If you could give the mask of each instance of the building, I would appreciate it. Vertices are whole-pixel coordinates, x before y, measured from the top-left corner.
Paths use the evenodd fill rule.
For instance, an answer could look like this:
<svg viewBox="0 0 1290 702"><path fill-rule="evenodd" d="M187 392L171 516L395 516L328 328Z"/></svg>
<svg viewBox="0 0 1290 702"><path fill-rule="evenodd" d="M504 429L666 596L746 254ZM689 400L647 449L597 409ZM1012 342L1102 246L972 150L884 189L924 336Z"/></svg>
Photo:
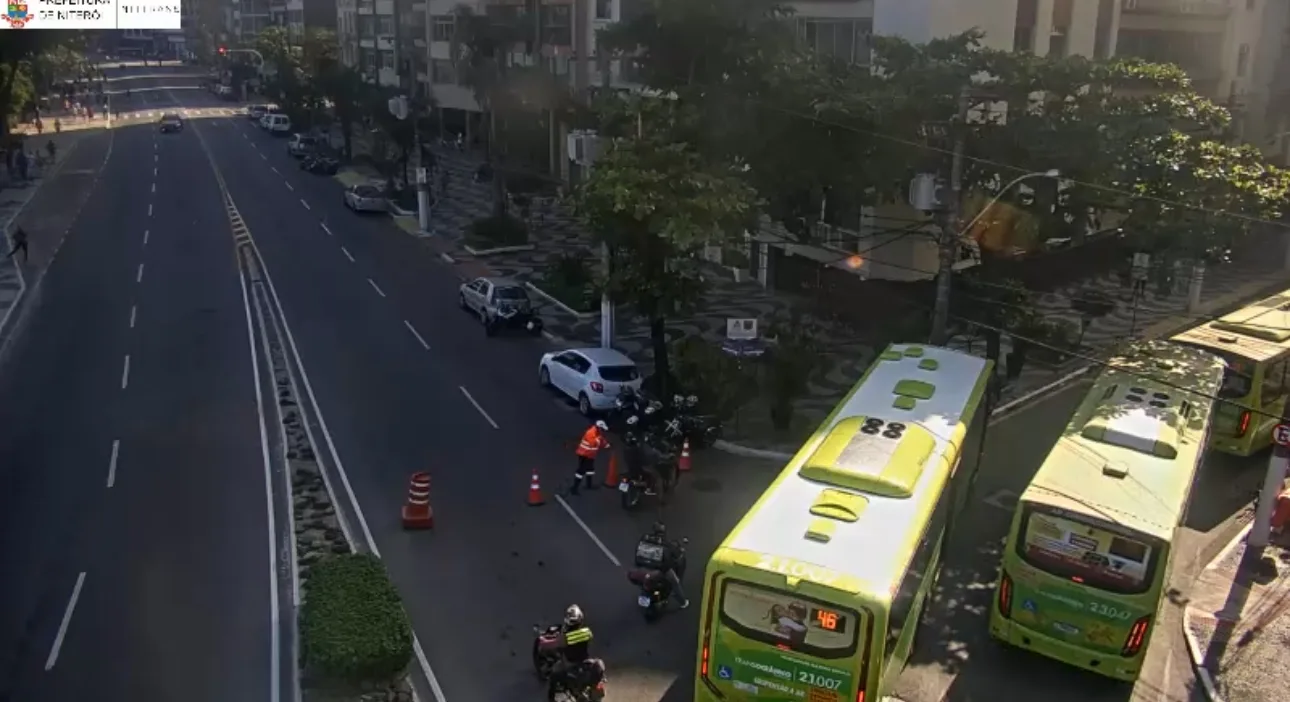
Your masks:
<svg viewBox="0 0 1290 702"><path fill-rule="evenodd" d="M250 44L263 29L273 24L273 18L270 0L229 0L224 9L224 40L235 44Z"/></svg>

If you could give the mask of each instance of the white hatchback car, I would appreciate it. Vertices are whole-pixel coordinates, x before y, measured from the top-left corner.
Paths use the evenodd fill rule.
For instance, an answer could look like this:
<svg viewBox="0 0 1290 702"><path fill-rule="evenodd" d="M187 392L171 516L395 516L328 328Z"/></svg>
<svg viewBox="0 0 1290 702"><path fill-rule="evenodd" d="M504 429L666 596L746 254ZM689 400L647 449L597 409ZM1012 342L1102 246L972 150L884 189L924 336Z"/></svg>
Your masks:
<svg viewBox="0 0 1290 702"><path fill-rule="evenodd" d="M348 187L344 193L344 201L347 207L356 212L385 212L388 208L387 199L383 190L378 186L371 184L358 184Z"/></svg>
<svg viewBox="0 0 1290 702"><path fill-rule="evenodd" d="M635 362L617 350L602 348L582 348L544 354L539 365L539 381L543 386L552 387L576 401L580 412L587 415L613 408L616 398L625 387L639 392L642 380Z"/></svg>

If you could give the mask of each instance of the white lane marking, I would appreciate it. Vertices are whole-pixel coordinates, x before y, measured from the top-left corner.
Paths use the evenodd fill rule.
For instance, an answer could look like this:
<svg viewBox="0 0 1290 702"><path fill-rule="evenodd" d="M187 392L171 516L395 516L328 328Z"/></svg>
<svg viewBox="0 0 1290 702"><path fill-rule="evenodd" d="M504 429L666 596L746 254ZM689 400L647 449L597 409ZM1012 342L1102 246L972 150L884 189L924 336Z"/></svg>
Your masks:
<svg viewBox="0 0 1290 702"><path fill-rule="evenodd" d="M272 167L271 165L271 171L272 169L273 173L280 175L280 173L276 167ZM265 155L261 154L262 158L264 158L264 156Z"/></svg>
<svg viewBox="0 0 1290 702"><path fill-rule="evenodd" d="M589 527L560 495L555 495L555 499L581 528L609 560L612 563L617 567L622 567L621 563L616 557L594 533Z"/></svg>
<svg viewBox="0 0 1290 702"><path fill-rule="evenodd" d="M63 642L70 624L71 619L86 577L86 572L81 572L78 576L72 593L52 646L44 668L46 672L50 671L56 663Z"/></svg>
<svg viewBox="0 0 1290 702"><path fill-rule="evenodd" d="M244 132L242 135L244 139L248 139L248 137L246 133Z"/></svg>
<svg viewBox="0 0 1290 702"><path fill-rule="evenodd" d="M414 633L414 652L421 668L426 677L432 693L438 702L446 702L446 698L441 687L430 666L419 640ZM419 702L416 698L416 693L415 688L413 690L414 702Z"/></svg>
<svg viewBox="0 0 1290 702"><path fill-rule="evenodd" d="M148 216L151 217L153 216L153 205L150 203L148 207Z"/></svg>
<svg viewBox="0 0 1290 702"><path fill-rule="evenodd" d="M106 487L110 488L114 487L119 456L120 440L113 440L106 483Z"/></svg>
<svg viewBox="0 0 1290 702"><path fill-rule="evenodd" d="M140 263L137 270L136 283L141 283L144 271L144 263Z"/></svg>
<svg viewBox="0 0 1290 702"><path fill-rule="evenodd" d="M290 191L294 191L294 187L288 182L284 180L285 185Z"/></svg>
<svg viewBox="0 0 1290 702"><path fill-rule="evenodd" d="M334 235L333 234L332 232L325 223L320 223L321 228L330 236Z"/></svg>
<svg viewBox="0 0 1290 702"><path fill-rule="evenodd" d="M459 390L495 430L500 429L498 425L469 392L464 386L459 386Z"/></svg>
<svg viewBox="0 0 1290 702"><path fill-rule="evenodd" d="M351 262L355 262L354 258L347 249L346 247L342 246L341 249L344 254Z"/></svg>
<svg viewBox="0 0 1290 702"><path fill-rule="evenodd" d="M376 283L370 278L367 279L372 288L382 297L386 297L386 295Z"/></svg>
<svg viewBox="0 0 1290 702"><path fill-rule="evenodd" d="M135 328L137 312L137 305L132 305L130 316L129 326L131 329Z"/></svg>
<svg viewBox="0 0 1290 702"><path fill-rule="evenodd" d="M281 661L280 616L278 596L276 532L272 485L272 470L267 427L263 406L263 396L258 361L256 354L254 329L250 303L244 274L239 270L248 334L248 344L250 349L261 443L266 492L269 557L270 616L271 622L270 651L270 702L278 702L280 698L280 665Z"/></svg>
<svg viewBox="0 0 1290 702"><path fill-rule="evenodd" d="M159 160L159 156L155 154L154 155L154 162L160 161Z"/></svg>
<svg viewBox="0 0 1290 702"><path fill-rule="evenodd" d="M150 233L150 230L145 230L143 237L143 244L146 246L148 242Z"/></svg>
<svg viewBox="0 0 1290 702"><path fill-rule="evenodd" d="M446 263L450 264L454 264L455 260L447 253L441 253L440 256L442 260Z"/></svg>
<svg viewBox="0 0 1290 702"><path fill-rule="evenodd" d="M308 210L312 210L309 204L302 198L301 197L300 201L303 206Z"/></svg>
<svg viewBox="0 0 1290 702"><path fill-rule="evenodd" d="M261 156L262 160L263 160L267 161L267 157L265 154L261 152L259 155ZM275 171L276 173L276 168Z"/></svg>
<svg viewBox="0 0 1290 702"><path fill-rule="evenodd" d="M156 177L158 173L158 171L157 167L154 166L154 177Z"/></svg>
<svg viewBox="0 0 1290 702"><path fill-rule="evenodd" d="M416 338L419 342L426 350L431 349L429 345L408 320L404 320L404 323L407 328Z"/></svg>
<svg viewBox="0 0 1290 702"><path fill-rule="evenodd" d="M130 371L130 355L126 354L124 358L123 369L121 380L121 389L125 389L128 387L128 383Z"/></svg>
<svg viewBox="0 0 1290 702"><path fill-rule="evenodd" d="M155 182L154 182L151 187L151 191L154 195L156 192L156 186Z"/></svg>

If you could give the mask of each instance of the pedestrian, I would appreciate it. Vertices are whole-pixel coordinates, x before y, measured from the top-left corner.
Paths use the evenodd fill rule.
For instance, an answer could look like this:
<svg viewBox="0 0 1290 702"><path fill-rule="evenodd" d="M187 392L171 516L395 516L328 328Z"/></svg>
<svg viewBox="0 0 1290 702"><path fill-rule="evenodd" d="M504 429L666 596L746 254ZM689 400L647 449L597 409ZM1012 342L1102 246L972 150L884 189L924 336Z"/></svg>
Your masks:
<svg viewBox="0 0 1290 702"><path fill-rule="evenodd" d="M48 153L49 157L51 163L55 161L56 159L57 146L53 139L50 139L47 144L46 149Z"/></svg>
<svg viewBox="0 0 1290 702"><path fill-rule="evenodd" d="M577 458L577 467L574 474L574 480L569 494L575 495L579 494L580 483L589 489L595 488L594 482L595 464L598 453L602 449L607 449L611 447L604 435L608 430L607 424L602 420L598 420L588 428L582 437L575 453Z"/></svg>
<svg viewBox="0 0 1290 702"><path fill-rule="evenodd" d="M11 238L13 245L10 252L8 253L7 258L12 258L17 251L21 250L23 254L23 260L26 264L29 255L28 248L28 237L26 232L21 227L17 227L14 232Z"/></svg>

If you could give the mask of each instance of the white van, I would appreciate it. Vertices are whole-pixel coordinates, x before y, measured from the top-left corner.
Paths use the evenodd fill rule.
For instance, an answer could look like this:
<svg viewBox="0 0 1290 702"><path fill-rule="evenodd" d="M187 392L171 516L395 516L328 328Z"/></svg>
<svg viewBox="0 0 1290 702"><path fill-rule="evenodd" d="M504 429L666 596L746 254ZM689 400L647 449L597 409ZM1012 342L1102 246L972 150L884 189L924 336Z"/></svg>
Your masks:
<svg viewBox="0 0 1290 702"><path fill-rule="evenodd" d="M268 113L263 116L260 123L263 128L276 135L288 135L292 130L292 125L290 120L285 114L277 113Z"/></svg>

